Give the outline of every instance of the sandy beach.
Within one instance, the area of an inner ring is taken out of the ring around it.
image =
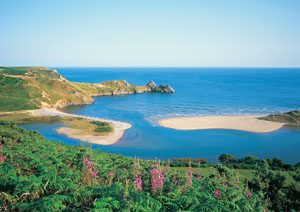
[[[257,119],[260,117],[266,116],[264,115],[224,115],[222,116],[205,116],[187,117],[171,118],[159,120],[159,125],[164,127],[171,128],[179,130],[185,130],[208,129],[226,129],[239,130],[253,132],[262,133],[271,132],[279,129],[285,125],[284,123],[274,122]]]
[[[25,112],[27,113],[34,116],[50,116],[71,117],[75,117],[91,119],[92,120],[108,122],[112,124],[114,128],[114,132],[111,134],[107,136],[100,136],[84,135],[80,135],[81,130],[69,128],[70,127],[64,127],[57,129],[57,132],[60,133],[67,135],[68,137],[78,139],[84,142],[103,145],[110,145],[115,143],[120,140],[124,133],[126,129],[132,128],[130,127],[132,126],[128,123],[115,121],[106,119],[102,119],[93,117],[79,115],[66,113],[59,111],[55,109],[40,109],[36,110],[29,110]]]

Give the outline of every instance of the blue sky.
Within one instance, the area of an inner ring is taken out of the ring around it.
[[[210,66],[214,67],[251,66],[300,66],[300,0],[284,0],[280,1],[272,0],[202,0],[105,0],[53,0],[49,1],[39,0],[0,0],[1,11],[0,16],[0,65],[6,66],[27,65],[60,66],[197,66],[202,67]]]

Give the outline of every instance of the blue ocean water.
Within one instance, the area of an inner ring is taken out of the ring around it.
[[[156,158],[165,159],[181,157],[194,157],[207,158],[214,163],[220,154],[229,153],[240,157],[248,155],[254,155],[258,157],[278,157],[287,162],[295,163],[300,161],[300,128],[286,127],[272,133],[255,133],[233,130],[201,130],[181,131],[159,127],[156,120],[167,117],[187,116],[208,114],[212,115],[219,114],[265,114],[283,112],[300,108],[300,69],[266,68],[55,68],[66,78],[71,81],[82,82],[99,82],[107,80],[113,80],[124,79],[133,84],[142,85],[153,79],[157,84],[162,83],[169,84],[176,90],[176,94],[160,94],[156,93],[118,96],[95,97],[95,103],[90,105],[66,107],[62,110],[66,112],[97,117],[102,117],[131,123],[133,127],[126,131],[122,139],[116,144],[109,146],[91,145],[95,148],[99,148],[106,151],[144,158]],[[75,145],[81,143],[76,140],[58,134],[54,131],[60,124],[39,123],[26,125],[26,128],[38,130],[49,139]]]

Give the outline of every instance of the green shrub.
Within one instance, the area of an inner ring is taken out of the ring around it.
[[[95,130],[95,132],[104,133],[108,133],[113,131],[113,127],[110,123],[106,122],[98,121],[92,121],[91,123],[96,125],[98,126]]]

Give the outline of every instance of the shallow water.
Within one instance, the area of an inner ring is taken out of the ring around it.
[[[239,157],[247,155],[254,155],[260,157],[278,157],[287,162],[294,163],[300,161],[300,128],[286,127],[271,133],[254,133],[232,130],[203,130],[181,131],[159,127],[156,123],[158,119],[167,117],[196,115],[201,114],[264,114],[282,112],[300,108],[300,69],[206,69],[158,68],[56,68],[63,76],[72,81],[83,82],[97,82],[108,80],[124,79],[133,84],[143,85],[152,80],[161,83],[171,84],[177,92],[173,94],[145,94],[118,96],[96,97],[94,105],[74,106],[63,109],[66,112],[130,122],[133,126],[125,134],[119,142],[111,146],[92,145],[97,148],[107,151],[145,158],[156,158],[165,159],[179,157],[196,157],[207,158],[214,162],[221,153],[230,153]],[[25,125],[26,128],[38,130],[48,138],[77,146],[78,141],[56,134],[54,129],[57,128],[57,123],[47,124],[35,124]]]

